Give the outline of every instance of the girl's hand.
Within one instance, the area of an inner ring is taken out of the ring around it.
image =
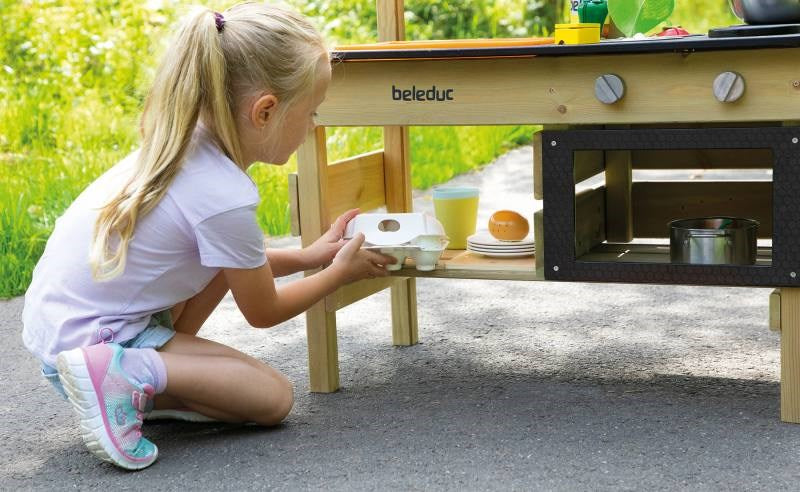
[[[395,258],[372,251],[359,249],[365,240],[363,233],[358,233],[355,237],[350,240],[338,251],[333,260],[332,268],[338,268],[342,277],[344,283],[350,283],[362,279],[388,276],[389,272],[386,269],[384,265],[397,262]]]
[[[359,209],[351,209],[337,218],[328,231],[312,244],[303,250],[304,262],[309,266],[305,269],[312,269],[321,267],[330,263],[346,242],[342,239],[347,223],[359,213]]]

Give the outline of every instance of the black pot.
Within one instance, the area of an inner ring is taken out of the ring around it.
[[[749,24],[783,24],[800,23],[800,0],[729,0],[730,7],[735,15],[744,21]]]

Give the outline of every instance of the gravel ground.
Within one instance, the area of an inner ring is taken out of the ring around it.
[[[779,335],[767,329],[769,289],[433,279],[417,280],[420,344],[412,347],[392,347],[389,294],[385,291],[341,310],[337,314],[342,390],[329,395],[308,393],[304,320],[301,316],[271,330],[250,329],[228,296],[199,334],[246,352],[286,372],[296,385],[296,405],[285,423],[275,428],[170,422],[145,424],[145,433],[161,448],[158,463],[143,471],[130,474],[98,461],[83,447],[72,411],[49,387],[20,341],[22,297],[0,302],[0,440],[0,490],[112,488],[170,490],[198,487],[211,490],[384,490],[798,490],[800,426],[779,421]],[[457,178],[454,182],[481,184],[481,225],[493,210],[503,207],[531,213],[539,204],[530,201],[530,147],[508,153],[480,172]],[[416,210],[430,210],[430,193],[416,192]],[[297,247],[296,238],[274,240],[276,246]]]

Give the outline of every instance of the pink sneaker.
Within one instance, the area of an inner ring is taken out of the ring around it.
[[[158,452],[157,447],[141,435],[142,415],[148,401],[155,395],[151,385],[140,385],[130,379],[122,370],[120,364],[123,348],[114,342],[73,349],[59,353],[56,359],[59,377],[75,410],[80,418],[83,440],[93,454],[122,468],[134,470],[145,468],[156,460]]]

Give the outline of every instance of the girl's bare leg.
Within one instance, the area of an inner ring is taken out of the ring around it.
[[[205,289],[192,298],[174,307],[171,314],[177,334],[159,350],[167,367],[167,391],[155,397],[155,409],[188,407],[207,416],[230,422],[251,421],[270,426],[281,421],[290,410],[293,402],[293,393],[291,384],[283,374],[260,361],[230,347],[195,336],[211,313],[229,290],[221,271]],[[225,395],[231,388],[238,394],[231,399]],[[223,393],[216,391],[221,384]]]
[[[164,395],[175,398],[187,407],[210,417],[233,422],[251,421],[263,425],[275,425],[284,419],[293,406],[293,389],[291,383],[282,373],[255,359],[222,344],[180,333],[159,350],[167,368],[167,387]]]

